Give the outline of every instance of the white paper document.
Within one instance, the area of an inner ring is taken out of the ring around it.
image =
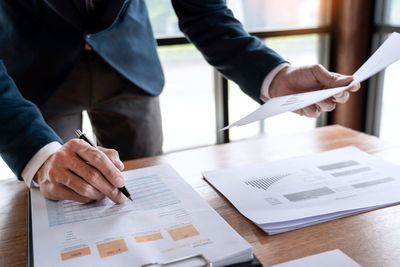
[[[303,93],[273,98],[268,101],[259,108],[241,119],[221,129],[224,130],[236,126],[241,126],[286,112],[293,111],[300,109],[324,100],[350,88],[353,84],[365,81],[369,78],[390,65],[400,59],[400,34],[395,32],[388,38],[366,62],[353,74],[354,80],[349,86],[334,88]]]
[[[125,185],[135,200],[122,205],[116,205],[107,199],[89,204],[81,204],[69,201],[54,201],[46,200],[37,189],[31,189],[34,266],[140,266],[155,262],[162,263],[184,257],[201,254],[218,266],[252,260],[252,247],[231,228],[168,164],[152,167],[123,172],[126,181]],[[199,266],[204,265],[204,261],[197,259],[182,262],[175,266]]]
[[[348,147],[312,155],[273,162],[255,164],[237,167],[204,172],[204,178],[219,191],[245,216],[254,222],[268,234],[273,234],[288,231],[388,205],[400,202],[400,166],[386,162],[368,154],[354,147]]]
[[[327,267],[362,267],[340,250],[332,250],[329,251],[310,256],[295,260],[271,266],[272,267],[322,267],[320,266]]]

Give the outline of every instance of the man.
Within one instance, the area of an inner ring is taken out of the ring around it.
[[[0,116],[1,130],[0,151],[3,158],[18,177],[24,180],[28,186],[35,182],[45,197],[56,200],[69,199],[84,202],[108,197],[118,204],[126,201],[117,188],[123,186],[124,182],[121,172],[123,165],[118,157],[125,159],[161,154],[162,136],[158,98],[164,83],[163,76],[144,0],[1,0],[0,5],[0,57],[4,62],[0,67]],[[319,65],[297,68],[291,67],[286,61],[256,38],[249,35],[227,7],[224,0],[171,0],[179,20],[179,26],[186,36],[203,54],[206,60],[224,75],[238,84],[245,93],[260,103],[277,96],[346,85],[351,82],[353,78],[331,73]],[[81,127],[81,111],[87,108],[98,142],[105,147],[113,147],[118,151],[101,148],[95,149],[81,140],[73,139],[74,130]],[[346,102],[349,92],[345,93],[298,111],[301,115],[318,116],[320,112],[334,110],[336,102]],[[350,90],[357,90],[360,86],[356,85]],[[9,78],[4,65],[8,67]]]

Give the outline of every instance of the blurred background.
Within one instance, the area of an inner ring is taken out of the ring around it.
[[[179,30],[176,17],[170,0],[146,0],[154,32],[158,42],[158,50],[165,73],[166,81],[164,90],[160,97],[164,136],[164,153],[168,152],[253,138],[263,135],[284,135],[336,123],[377,136],[391,142],[399,142],[400,124],[396,114],[400,96],[400,91],[397,87],[400,83],[400,63],[395,64],[363,85],[362,91],[353,96],[348,104],[338,107],[337,111],[323,115],[317,119],[301,117],[292,113],[283,114],[260,122],[218,133],[218,129],[246,115],[257,108],[258,104],[245,95],[234,83],[226,80],[207,64],[200,53],[187,41]],[[249,32],[263,40],[268,46],[275,50],[295,66],[319,63],[331,70],[351,75],[393,31],[400,31],[400,0],[371,0],[357,1],[339,0],[335,1],[325,0],[227,0],[227,4]],[[2,160],[0,163],[0,179],[6,179],[14,176]],[[90,122],[84,112],[84,132],[91,133]]]

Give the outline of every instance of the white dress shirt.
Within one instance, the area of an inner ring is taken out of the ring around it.
[[[38,184],[34,183],[33,178],[36,173],[39,169],[50,156],[56,152],[61,148],[61,144],[58,142],[51,142],[43,147],[37,152],[34,155],[29,161],[26,165],[21,174],[21,175],[25,182],[30,189],[32,185],[37,186],[37,185]]]

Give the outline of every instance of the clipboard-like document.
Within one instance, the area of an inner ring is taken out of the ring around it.
[[[292,230],[332,220],[338,218],[400,202],[400,166],[386,162],[368,154],[354,147],[343,148],[301,157],[266,163],[260,163],[237,167],[204,172],[204,177],[218,190],[245,216],[254,222],[268,234],[274,234]]]
[[[70,201],[53,201],[45,199],[36,188],[31,190],[32,212],[32,231],[34,259],[34,266],[140,266],[155,262],[162,263],[185,257],[202,254],[216,266],[220,266],[249,261],[253,258],[252,253],[252,247],[223,220],[168,164],[123,172],[126,181],[125,185],[134,198],[134,202],[129,201],[122,205],[116,205],[107,199],[88,204],[82,204]],[[194,258],[181,263],[176,266],[197,266],[204,265],[204,261],[200,258]]]

